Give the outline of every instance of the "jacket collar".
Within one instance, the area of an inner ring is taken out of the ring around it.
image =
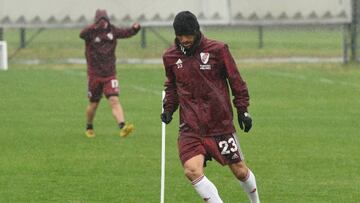
[[[175,38],[175,42],[176,46],[184,55],[189,56],[193,56],[199,47],[201,47],[205,38],[203,34],[200,32],[196,38],[194,44],[191,48],[186,48],[181,45],[177,38]]]

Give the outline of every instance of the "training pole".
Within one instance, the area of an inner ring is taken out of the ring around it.
[[[160,122],[162,123],[162,135],[161,152],[161,186],[160,199],[160,203],[164,203],[164,199],[165,183],[165,129],[166,125],[164,122]],[[162,114],[164,111],[163,106],[163,102],[165,95],[165,91],[162,91],[162,103],[161,101],[162,107]]]

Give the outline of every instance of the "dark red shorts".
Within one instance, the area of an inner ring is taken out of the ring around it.
[[[188,160],[193,157],[202,153],[205,157],[205,161],[210,160],[213,158],[222,165],[226,165],[239,162],[239,161],[244,160],[237,137],[235,133],[227,135],[222,135],[210,137],[202,137],[194,135],[184,134],[180,135],[178,139],[178,144],[179,156],[182,163],[183,164]]]
[[[97,102],[101,100],[103,93],[108,99],[108,97],[113,96],[118,96],[119,94],[119,86],[118,81],[115,76],[103,77],[89,76],[88,79],[88,97],[91,102]]]

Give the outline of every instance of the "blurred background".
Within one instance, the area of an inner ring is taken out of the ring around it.
[[[80,0],[74,1],[66,0],[62,1],[42,0],[26,1],[0,0],[0,40],[7,41],[9,63],[84,63],[83,56],[83,42],[77,37],[82,27],[93,22],[95,10],[99,8],[107,9],[112,23],[118,26],[129,26],[134,22],[139,22],[143,28],[140,34],[130,40],[124,40],[123,44],[118,49],[119,63],[128,63],[140,61],[144,63],[160,63],[162,51],[172,44],[174,35],[171,25],[174,17],[178,11],[189,10],[196,14],[200,22],[203,32],[209,37],[224,41],[229,44],[235,58],[244,62],[250,62],[262,60],[269,62],[279,61],[310,62],[332,61],[345,63],[358,60],[358,48],[359,0],[320,0],[316,1],[306,0],[301,1],[273,0],[252,1],[248,0],[205,0],[163,1],[159,0],[147,1],[135,0],[128,2],[118,0],[90,1]]]

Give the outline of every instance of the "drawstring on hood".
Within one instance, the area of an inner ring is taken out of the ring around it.
[[[202,36],[201,32],[198,32],[200,33],[195,36],[195,40],[193,46],[189,48],[185,48],[184,45],[183,47],[177,38],[175,38],[175,42],[176,46],[180,49],[182,53],[188,56],[190,56],[194,55],[196,49],[200,44],[202,37]]]

